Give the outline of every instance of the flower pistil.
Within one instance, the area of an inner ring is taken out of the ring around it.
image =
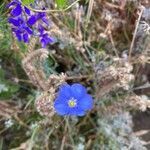
[[[77,100],[73,98],[71,98],[68,102],[69,107],[71,107],[71,108],[76,106],[77,104],[76,100],[77,102]]]

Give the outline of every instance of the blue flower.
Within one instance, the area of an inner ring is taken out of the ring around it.
[[[64,84],[60,87],[57,98],[56,99],[54,102],[54,107],[56,112],[60,115],[65,116],[63,115],[72,116],[84,116],[86,112],[87,111],[92,109],[93,105],[93,100],[91,96],[92,95],[87,94],[87,91],[85,87],[80,84],[76,83],[72,85],[71,86],[67,84]]]

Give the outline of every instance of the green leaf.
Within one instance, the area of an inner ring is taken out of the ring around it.
[[[19,85],[15,84],[10,81],[6,79],[5,78],[5,73],[3,69],[1,67],[0,70],[0,99],[8,99],[12,97],[19,89]]]
[[[3,78],[4,80],[4,74],[5,76],[4,69],[3,71],[0,67],[0,82]]]
[[[56,0],[56,2],[58,9],[63,9],[67,7],[68,1],[69,0]]]
[[[34,3],[34,0],[22,0],[22,3],[26,5],[30,5],[30,4]]]

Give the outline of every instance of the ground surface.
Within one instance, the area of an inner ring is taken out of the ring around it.
[[[142,135],[139,137],[143,138],[141,139],[145,141],[148,143],[146,146],[148,149],[149,150],[150,148],[150,111],[146,111],[148,112],[139,112],[135,114],[133,118],[134,124],[134,131],[140,134],[141,132]],[[145,129],[147,132],[146,134],[143,134],[142,133],[144,132]]]

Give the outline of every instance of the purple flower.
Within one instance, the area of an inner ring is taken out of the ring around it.
[[[33,15],[28,19],[27,23],[31,26],[35,24],[37,20],[36,18],[37,17]]]
[[[13,16],[17,16],[21,15],[22,11],[21,5],[19,4],[17,4],[15,8],[11,11],[11,13]]]
[[[16,19],[10,18],[9,19],[9,23],[11,23],[15,26],[12,27],[12,31],[14,32],[16,36],[19,41],[24,41],[25,43],[29,42],[29,38],[31,34],[32,36],[33,32],[32,29],[29,28],[24,20],[25,19],[23,19],[20,17]]]
[[[44,24],[49,25],[49,23],[46,17],[46,13],[44,12],[40,12],[38,13],[37,14],[37,20],[40,20],[44,22],[42,23],[46,23]]]
[[[42,47],[46,47],[47,44],[54,43],[55,42],[54,38],[50,37],[47,33],[45,33],[44,27],[40,25],[39,27],[39,31],[40,35],[39,34],[40,40]]]
[[[26,7],[24,7],[25,12],[27,15],[31,15],[31,14],[30,10]]]
[[[7,6],[10,10],[11,8],[10,17],[8,18],[8,22],[11,24],[12,30],[12,31],[15,35],[18,40],[21,41],[25,42],[26,43],[30,41],[31,35],[33,36],[37,36],[33,34],[34,32],[32,31],[38,31],[37,35],[39,36],[39,39],[42,45],[42,47],[46,47],[47,44],[52,43],[54,42],[54,38],[50,37],[46,31],[46,30],[43,26],[48,26],[49,24],[47,19],[46,14],[45,12],[33,12],[31,11],[26,7],[22,5],[20,0],[12,0]],[[39,28],[40,26],[40,30]],[[42,27],[42,30],[41,28]]]
[[[93,100],[91,96],[92,95],[87,94],[87,91],[85,87],[80,84],[76,83],[72,85],[71,86],[67,84],[64,84],[60,87],[57,98],[56,99],[54,102],[54,107],[56,112],[60,115],[65,116],[63,115],[72,116],[81,116],[85,115],[86,111],[91,110],[93,106]]]
[[[54,43],[55,39],[54,41],[54,38],[51,37],[46,33],[42,35],[40,39],[42,39],[40,41],[42,45],[43,48],[47,46],[47,44],[52,43]]]
[[[15,17],[16,17],[22,14],[23,9],[27,15],[30,15],[30,11],[27,7],[23,6],[25,7],[22,6],[20,1],[18,0],[14,0],[8,4],[7,7],[11,9],[12,9],[10,14]]]
[[[30,37],[33,33],[32,29],[26,24],[26,16],[27,18],[30,14],[30,10],[27,8],[21,5],[21,2],[18,0],[13,0],[13,1],[9,3],[7,7],[11,9],[10,16],[8,19],[8,21],[12,26],[12,31],[15,35],[18,40],[18,41],[22,41],[26,43],[30,41],[29,40]],[[24,17],[24,12],[27,15],[25,16]]]
[[[21,15],[22,11],[21,3],[17,0],[14,0],[10,3],[9,3],[7,7],[12,9],[10,14],[15,17]]]
[[[31,16],[28,20],[29,21],[27,21],[30,26],[34,25],[36,22],[41,21],[43,22],[41,23],[46,23],[44,24],[49,25],[49,23],[46,17],[46,13],[42,12],[38,12],[37,14]]]

